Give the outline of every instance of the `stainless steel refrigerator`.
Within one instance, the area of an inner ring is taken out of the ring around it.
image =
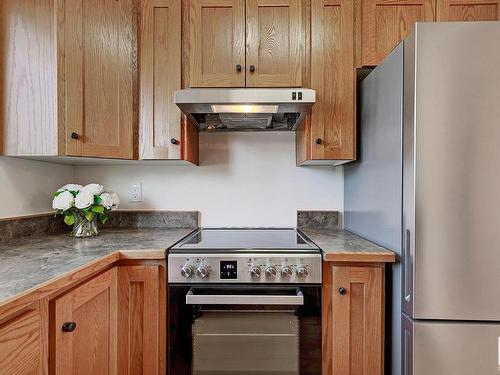
[[[389,369],[392,374],[417,375],[467,375],[500,374],[500,22],[468,22],[464,23],[418,23],[412,33],[375,69],[360,84],[358,161],[344,166],[345,184],[344,221],[346,229],[397,252],[401,261],[391,269],[388,318]]]

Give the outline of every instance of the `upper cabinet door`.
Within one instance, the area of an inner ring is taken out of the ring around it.
[[[247,87],[302,87],[302,51],[305,35],[302,19],[302,5],[300,0],[247,0],[246,6],[247,30]]]
[[[136,115],[134,106],[136,68],[136,25],[137,11],[134,0],[59,0],[58,8],[60,23],[58,32],[59,50],[59,58],[63,62],[59,69],[60,118],[64,119],[63,138],[65,142],[67,155],[81,156],[132,159],[133,155],[133,138]]]
[[[307,141],[311,142],[312,160],[350,160],[355,159],[355,96],[354,41],[353,31],[354,25],[352,0],[342,0],[330,1],[319,0],[311,2],[311,87],[317,91],[317,103],[312,107],[310,116],[311,138]]]
[[[379,64],[391,51],[399,42],[405,38],[412,29],[415,23],[421,21],[435,21],[435,8],[436,0],[362,0],[362,65],[365,66],[374,66]]]
[[[139,45],[140,65],[140,112],[139,159],[181,159],[181,154],[181,112],[174,102],[174,92],[181,88],[181,0],[143,0],[141,4],[140,41]]]
[[[189,87],[245,87],[245,0],[189,0],[188,33],[188,45]]]
[[[493,21],[500,20],[500,0],[438,0],[437,13],[437,21]]]

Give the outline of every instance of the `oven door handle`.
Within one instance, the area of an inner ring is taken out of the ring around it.
[[[191,289],[186,295],[186,304],[191,305],[295,305],[299,306],[304,305],[304,298],[301,291],[297,291],[296,295],[292,295],[288,296],[284,295],[198,295],[194,294]]]

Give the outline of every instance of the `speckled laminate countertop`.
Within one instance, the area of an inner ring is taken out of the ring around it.
[[[119,251],[144,251],[146,259],[149,252],[164,253],[168,248],[188,234],[194,229],[187,228],[143,228],[139,229],[106,229],[101,232],[100,236],[88,239],[75,239],[66,234],[39,235],[30,237],[20,238],[5,241],[0,244],[0,305],[4,302],[19,294],[52,280],[98,259]]]
[[[324,261],[364,262],[395,262],[395,253],[349,232],[344,230],[334,229],[326,229],[300,228],[302,232],[306,234],[314,243],[322,249]]]

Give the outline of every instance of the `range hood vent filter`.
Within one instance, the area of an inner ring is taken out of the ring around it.
[[[288,89],[187,89],[175,91],[175,102],[182,111],[201,131],[231,131],[296,130],[315,102],[315,91],[310,89],[296,88]]]

